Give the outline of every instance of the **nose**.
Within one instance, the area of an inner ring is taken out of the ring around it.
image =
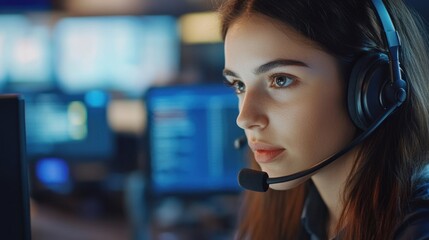
[[[236,122],[239,127],[245,130],[258,129],[262,129],[266,127],[268,123],[268,119],[266,106],[264,97],[262,91],[259,89],[248,89],[242,94],[242,96],[239,101],[239,113]]]

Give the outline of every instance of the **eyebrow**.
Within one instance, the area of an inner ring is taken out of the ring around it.
[[[295,60],[287,59],[278,59],[271,61],[260,66],[255,69],[254,73],[257,75],[267,72],[272,69],[279,67],[288,66],[292,66],[309,67],[308,65],[303,62]],[[228,69],[223,69],[223,73],[224,77],[229,76],[238,78],[238,74]]]

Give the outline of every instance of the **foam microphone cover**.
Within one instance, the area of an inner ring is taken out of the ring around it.
[[[268,175],[266,172],[254,170],[252,169],[245,168],[240,170],[238,177],[238,181],[241,187],[246,188],[244,189],[261,192],[266,192],[268,189],[268,182],[267,184]]]

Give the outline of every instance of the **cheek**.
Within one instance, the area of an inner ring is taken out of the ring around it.
[[[282,133],[283,138],[291,155],[311,162],[310,164],[317,162],[331,155],[340,150],[351,141],[354,135],[355,129],[348,115],[343,96],[337,92],[328,91],[324,93],[319,93],[308,94],[288,106],[280,116],[284,120],[276,123],[277,127]]]

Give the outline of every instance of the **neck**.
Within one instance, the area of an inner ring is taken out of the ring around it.
[[[357,150],[356,148],[351,151],[330,165],[319,171],[319,172],[312,176],[312,179],[324,202],[327,207],[329,214],[329,218],[327,224],[327,233],[330,238],[336,234],[335,230],[344,207],[343,196],[344,190],[344,186],[349,176],[354,164],[356,157]]]

